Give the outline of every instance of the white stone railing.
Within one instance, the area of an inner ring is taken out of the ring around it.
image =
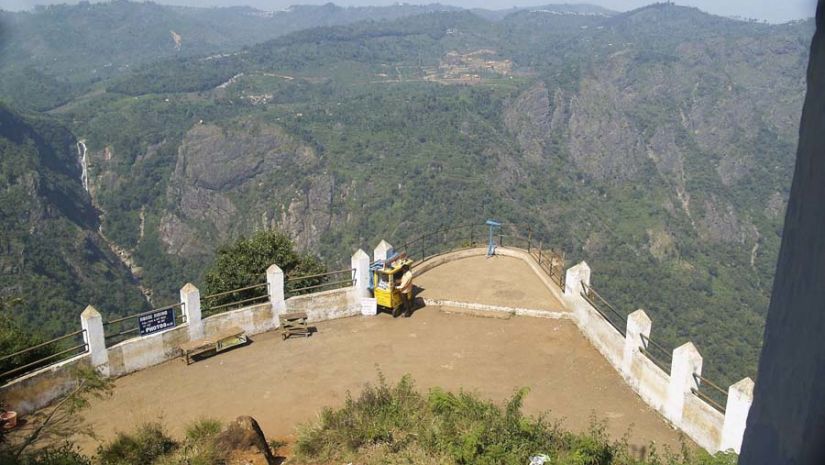
[[[670,422],[702,447],[711,452],[730,450],[739,452],[753,395],[753,380],[745,378],[728,388],[727,402],[723,414],[693,392],[699,388],[702,369],[702,356],[691,342],[687,342],[672,351],[670,371],[666,372],[642,352],[650,337],[652,322],[644,310],[639,309],[628,316],[625,335],[620,334],[582,294],[583,285],[590,286],[591,271],[587,263],[583,262],[567,270],[564,301],[574,313],[576,322],[582,332],[622,376],[627,383],[645,402],[658,411]]]
[[[362,314],[364,303],[371,301],[368,288],[370,257],[360,249],[351,258],[354,284],[348,287],[285,298],[283,271],[274,264],[267,271],[268,301],[202,318],[200,291],[190,283],[181,288],[180,298],[186,322],[174,328],[154,334],[133,338],[106,348],[103,318],[91,305],[80,316],[89,349],[87,353],[28,374],[1,387],[0,394],[11,408],[25,414],[41,408],[72,387],[71,367],[81,364],[93,366],[106,376],[119,376],[179,357],[181,344],[217,333],[226,327],[239,326],[252,335],[276,329],[279,325],[279,315],[288,312],[306,311],[310,321],[315,322]],[[688,342],[673,350],[670,371],[666,372],[643,353],[642,348],[650,337],[652,322],[644,310],[637,310],[627,317],[625,335],[621,334],[595,307],[582,296],[583,285],[590,286],[591,271],[585,261],[568,269],[563,290],[547,275],[528,252],[519,249],[500,247],[496,253],[521,259],[528,264],[551,292],[564,303],[572,316],[558,316],[572,319],[584,335],[643,400],[707,451],[730,450],[739,451],[753,394],[753,383],[748,377],[729,387],[724,414],[693,393],[702,370],[702,357],[692,343]],[[452,253],[441,254],[418,264],[414,272],[418,274],[447,262],[480,253],[478,249],[466,249]],[[386,259],[393,247],[382,240],[374,252],[375,259]],[[524,316],[545,316],[526,312],[515,312]]]
[[[535,257],[523,250],[499,246],[495,254],[519,258],[529,265],[547,287],[570,311],[571,318],[584,335],[618,372],[629,386],[649,405],[656,410],[675,427],[682,431],[703,448],[711,452],[730,450],[739,452],[753,393],[753,381],[747,377],[728,388],[727,402],[723,413],[692,392],[700,387],[696,381],[701,377],[702,357],[694,345],[688,342],[672,351],[670,371],[665,371],[641,350],[649,344],[652,322],[644,310],[637,310],[627,317],[623,334],[582,295],[590,285],[591,270],[585,261],[566,270],[565,289],[560,290],[557,285],[536,262]],[[469,248],[440,254],[417,264],[415,272],[419,274],[451,261],[487,253],[484,248]],[[383,241],[376,253],[384,254],[392,247]],[[469,305],[474,309],[483,311],[486,306]],[[542,316],[524,311],[521,316]],[[451,303],[460,306],[466,303]]]
[[[148,335],[131,338],[107,347],[103,317],[94,307],[88,306],[81,314],[81,324],[88,349],[86,353],[32,372],[11,381],[0,388],[0,395],[8,406],[23,416],[45,406],[72,388],[75,382],[72,376],[73,367],[84,365],[95,367],[103,376],[116,377],[147,368],[180,356],[182,344],[218,333],[225,328],[236,326],[242,328],[249,336],[279,328],[279,316],[286,312],[306,311],[309,320],[315,322],[361,314],[362,298],[369,296],[368,286],[370,258],[363,250],[359,250],[352,256],[353,282],[351,286],[285,298],[284,273],[277,265],[270,266],[266,273],[268,298],[265,302],[219,313],[202,319],[200,290],[189,282],[180,291],[180,302],[185,322],[170,329]]]

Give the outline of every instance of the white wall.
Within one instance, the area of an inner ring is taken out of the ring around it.
[[[689,392],[690,370],[701,370],[701,357],[689,343],[685,345],[698,361],[698,365],[679,365],[677,378],[673,378],[637,349],[641,344],[640,333],[649,336],[651,322],[642,309],[629,317],[626,338],[615,328],[575,290],[565,293],[546,275],[532,256],[524,250],[499,247],[495,253],[520,259],[528,264],[551,292],[572,311],[557,317],[573,318],[582,333],[621,375],[630,387],[648,404],[705,449],[715,453],[723,444],[722,434],[725,430],[724,445],[735,449],[739,446],[751,399],[752,382],[745,380],[737,384],[735,402],[728,418],[705,402]],[[108,348],[90,347],[95,360],[106,360],[102,371],[112,376],[118,376],[155,365],[180,356],[180,346],[202,332],[207,337],[231,326],[239,326],[251,335],[275,329],[278,325],[278,312],[305,312],[310,322],[360,315],[365,283],[362,279],[353,286],[283,299],[283,289],[269,289],[270,297],[276,303],[267,302],[226,312],[196,321],[200,316],[198,289],[188,283],[181,291],[182,302],[189,302],[188,316],[190,321],[164,332],[130,339]],[[44,406],[70,388],[72,382],[68,368],[81,363],[92,364],[89,353],[23,376],[0,388],[0,392],[13,409],[25,414]],[[435,256],[416,264],[414,271],[418,274],[447,262],[467,257],[486,254],[486,248],[472,248]],[[567,284],[590,283],[590,269],[584,262],[569,270]],[[283,279],[276,267],[271,269],[270,285],[282,286]],[[102,326],[94,311],[86,310],[84,324],[90,327],[90,321]],[[359,251],[353,258],[354,267],[364,269],[363,252]],[[525,316],[538,316],[528,312],[515,313]],[[93,333],[101,328],[89,327]],[[191,330],[196,323],[198,331]],[[90,345],[100,344],[90,340]]]

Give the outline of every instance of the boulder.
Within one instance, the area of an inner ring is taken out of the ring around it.
[[[274,465],[278,463],[272,453],[261,429],[256,420],[248,416],[240,416],[226,427],[227,428],[216,437],[216,446],[221,450],[227,451],[230,464],[257,465]]]

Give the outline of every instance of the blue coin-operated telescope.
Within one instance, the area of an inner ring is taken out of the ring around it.
[[[494,255],[495,253],[494,232],[496,228],[501,226],[501,223],[497,222],[493,220],[487,220],[485,224],[489,226],[489,237],[487,255],[489,257]]]

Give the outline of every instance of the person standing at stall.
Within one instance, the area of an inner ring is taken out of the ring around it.
[[[400,293],[404,310],[404,317],[410,317],[413,309],[413,274],[409,266],[405,266],[400,282],[397,287]]]

